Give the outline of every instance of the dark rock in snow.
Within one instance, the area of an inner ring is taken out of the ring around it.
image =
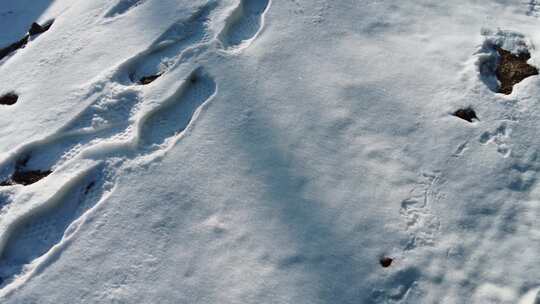
[[[510,52],[499,47],[497,47],[497,51],[500,57],[500,60],[496,70],[496,76],[500,83],[499,92],[507,95],[511,93],[514,85],[526,78],[534,75],[538,75],[539,73],[536,67],[527,64],[527,60],[531,57],[528,51],[515,55]]]
[[[18,95],[14,93],[8,93],[0,97],[0,105],[11,105],[15,104],[18,100]]]
[[[47,22],[42,25],[40,25],[37,23],[36,22],[32,23],[32,24],[28,32],[29,35],[32,36],[43,33],[50,29],[54,21],[52,20],[48,22]]]
[[[460,109],[453,113],[453,115],[469,122],[473,122],[473,120],[479,120],[475,112],[472,108],[468,107],[469,108]]]
[[[381,258],[379,262],[382,267],[386,268],[390,266],[391,266],[391,265],[393,261],[393,259],[389,257],[384,257],[382,258]]]

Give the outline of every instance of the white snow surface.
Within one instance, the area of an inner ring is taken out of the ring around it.
[[[540,2],[532,0],[377,0],[4,0],[0,1],[0,48],[23,38],[31,23],[55,20],[49,31],[30,37],[28,44],[0,61],[0,95],[13,91],[20,97],[15,105],[0,105],[0,179],[5,180],[23,163],[26,170],[52,170],[51,174],[32,185],[0,186],[0,303],[344,303],[540,303],[540,144],[540,83],[537,75],[519,82],[509,96],[492,91],[498,84],[490,68],[496,45],[516,53],[528,48],[531,65],[540,67]],[[470,123],[450,114],[470,105],[481,120]],[[142,76],[162,75],[147,85],[138,84]],[[391,267],[383,268],[378,261],[383,257],[394,258]]]

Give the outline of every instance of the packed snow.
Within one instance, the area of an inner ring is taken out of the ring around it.
[[[337,303],[540,303],[540,148],[535,139],[540,132],[540,49],[540,2],[533,0],[458,0],[452,1],[388,0],[2,0],[0,6],[0,303]]]

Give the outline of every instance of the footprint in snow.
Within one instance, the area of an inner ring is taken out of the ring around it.
[[[238,6],[233,10],[231,14],[226,20],[224,28],[218,37],[221,43],[226,50],[235,50],[237,51],[246,48],[258,35],[261,31],[264,25],[264,17],[270,6],[272,0],[241,0]]]
[[[210,40],[208,24],[210,20],[210,15],[217,6],[216,2],[211,2],[200,7],[187,19],[180,19],[171,26],[146,50],[130,59],[119,68],[119,78],[122,79],[128,78],[130,83],[136,83],[142,85],[148,85],[160,77],[179,62],[183,59],[189,49],[209,42]]]

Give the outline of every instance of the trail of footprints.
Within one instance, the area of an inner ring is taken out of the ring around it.
[[[176,22],[146,50],[121,65],[111,80],[123,86],[106,86],[91,97],[92,101],[89,106],[57,132],[46,138],[24,145],[0,163],[0,195],[6,203],[1,204],[4,215],[10,211],[10,206],[17,203],[17,196],[9,197],[11,187],[20,190],[41,180],[55,177],[54,172],[84,161],[89,154],[94,164],[66,182],[53,196],[9,222],[8,217],[0,215],[0,222],[6,229],[0,232],[0,287],[5,288],[16,279],[30,273],[36,259],[46,258],[52,248],[60,246],[62,242],[74,229],[82,215],[96,205],[112,187],[121,169],[119,162],[150,156],[171,146],[194,120],[204,105],[216,95],[218,86],[211,75],[201,66],[195,68],[180,82],[177,90],[152,110],[137,116],[140,105],[143,101],[138,86],[151,83],[189,57],[207,51],[207,46],[216,41],[225,52],[233,47],[236,53],[255,38],[263,25],[263,17],[269,6],[269,0],[242,0],[226,21],[222,33],[212,38],[209,28],[210,16],[218,5],[213,1],[201,7],[190,17]],[[142,0],[120,1],[107,13],[106,17],[118,16],[143,3]],[[90,152],[94,147],[108,143],[120,147],[112,158],[108,153],[94,155]],[[135,123],[132,117],[140,117]]]
[[[487,131],[482,134],[479,139],[479,142],[484,145],[493,144],[497,147],[497,151],[505,158],[510,156],[511,151],[510,146],[508,143],[510,135],[511,130],[507,126],[507,124],[503,122],[500,126],[496,128],[493,132]]]

